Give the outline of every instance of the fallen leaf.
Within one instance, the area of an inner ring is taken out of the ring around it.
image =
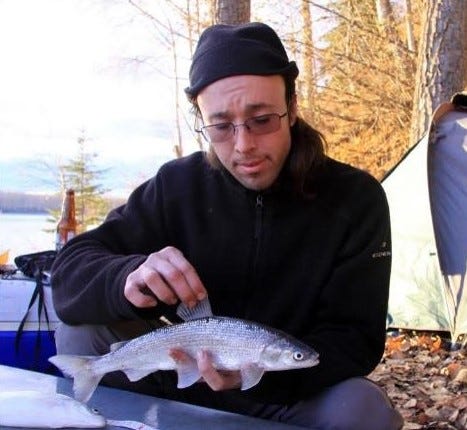
[[[385,352],[381,362],[369,377],[386,390],[388,395],[405,420],[403,430],[467,430],[467,374],[466,345],[452,350],[448,335],[444,339],[441,334],[406,332],[400,332],[388,335]]]
[[[407,401],[403,406],[403,407],[407,409],[408,408],[414,408],[417,404],[417,400],[415,399],[411,399]]]
[[[467,384],[467,368],[462,368],[464,369],[460,369],[454,379],[454,382],[462,384]]]

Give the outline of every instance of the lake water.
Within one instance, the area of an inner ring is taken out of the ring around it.
[[[55,237],[54,233],[48,233],[43,230],[54,227],[51,223],[47,222],[48,214],[24,214],[0,213],[0,251],[9,250],[9,263],[13,263],[14,258],[19,255],[52,249],[55,249],[54,241]]]

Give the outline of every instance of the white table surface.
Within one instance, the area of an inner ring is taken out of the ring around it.
[[[186,430],[190,429],[225,430],[253,429],[258,430],[287,430],[300,429],[301,427],[292,426],[201,407],[111,388],[99,386],[88,403],[89,407],[96,408],[106,419],[119,420],[129,420],[138,421],[154,427],[158,430]],[[71,380],[63,378],[0,365],[0,391],[21,390],[35,390],[39,389],[43,392],[58,392],[71,396]],[[106,425],[105,430],[122,428]],[[2,427],[2,430],[18,430],[18,428]]]

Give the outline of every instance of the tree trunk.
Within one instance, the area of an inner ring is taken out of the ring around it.
[[[406,29],[407,43],[407,47],[411,52],[415,52],[416,50],[416,45],[413,26],[413,22],[412,7],[411,0],[405,0],[406,6],[406,13],[405,17]]]
[[[302,0],[301,5],[301,13],[303,22],[302,41],[304,45],[303,56],[303,68],[301,74],[300,82],[303,105],[301,107],[305,114],[305,118],[317,122],[316,112],[312,113],[313,107],[316,107],[316,84],[315,61],[315,57],[313,35],[312,20],[310,6],[309,2],[306,0]]]
[[[175,137],[176,141],[173,147],[174,152],[177,158],[181,158],[183,155],[183,141],[181,127],[181,119],[180,94],[180,90],[178,68],[178,61],[176,45],[175,36],[171,25],[170,24],[171,33],[170,33],[172,44],[173,72],[175,83],[175,91],[174,104],[175,116]]]
[[[378,23],[384,26],[388,25],[389,23],[393,21],[393,14],[392,7],[390,1],[391,0],[377,0],[375,1],[376,5],[376,8]]]
[[[239,24],[246,23],[250,21],[250,0],[217,0],[217,23],[230,24]]]
[[[448,101],[455,92],[462,90],[465,79],[465,50],[466,38],[462,37],[465,33],[466,20],[464,16],[465,5],[463,1],[440,0],[428,2],[421,37],[419,52],[411,130],[411,145],[415,144],[428,130],[431,117],[436,107],[443,102]]]

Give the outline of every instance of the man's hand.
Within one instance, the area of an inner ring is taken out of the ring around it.
[[[180,251],[173,247],[166,247],[160,251],[150,254],[146,260],[134,271],[128,275],[124,289],[124,295],[133,305],[140,308],[153,307],[160,301],[169,304],[175,304],[179,299],[191,308],[200,300],[204,299],[207,293],[198,275],[192,265],[188,262]]]
[[[196,360],[201,377],[200,382],[205,382],[213,391],[220,391],[239,388],[241,387],[241,375],[239,371],[219,371],[214,368],[209,352],[205,351],[202,351],[197,355]],[[185,361],[192,361],[192,358],[182,350],[178,349],[172,349],[170,352],[170,356],[178,363]]]

